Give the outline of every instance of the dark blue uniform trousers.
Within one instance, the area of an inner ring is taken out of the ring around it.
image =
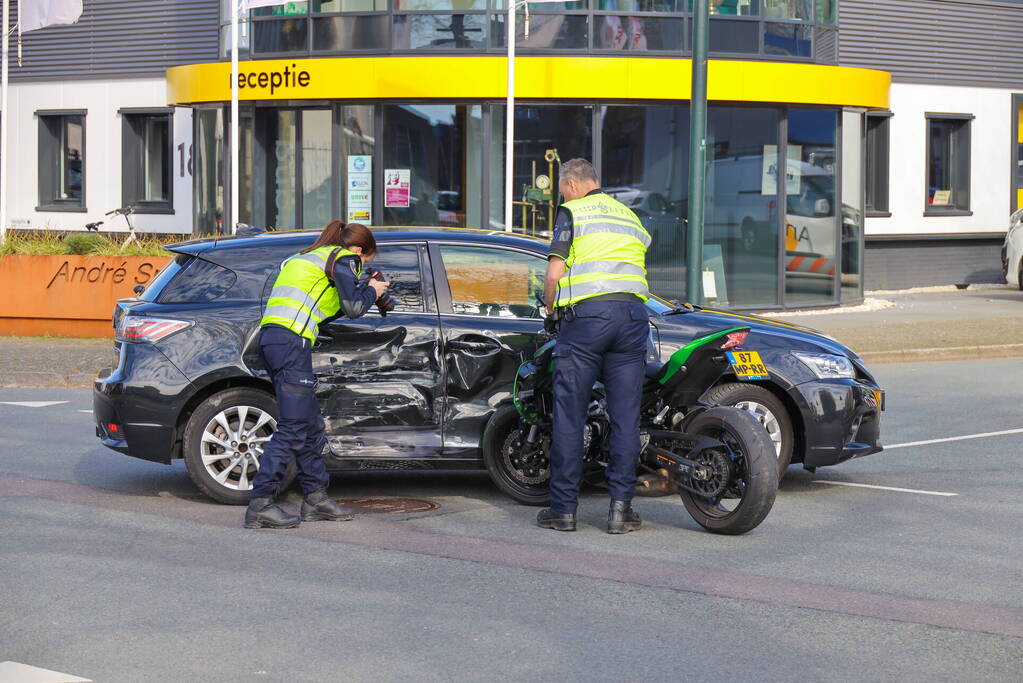
[[[612,499],[628,501],[633,498],[640,447],[639,408],[645,369],[645,357],[649,326],[647,307],[639,302],[583,300],[563,317],[554,356],[553,398],[553,434],[550,458],[551,471],[550,492],[552,511],[561,514],[575,513],[583,467],[583,432],[593,387],[597,379],[603,380],[611,426],[609,442],[610,456],[606,477]]]
[[[278,408],[277,427],[260,460],[260,468],[253,481],[252,498],[275,495],[289,465],[293,459],[297,462],[298,478],[303,492],[307,494],[326,487],[329,480],[322,454],[325,444],[324,424],[314,390],[316,382],[312,369],[311,349],[308,340],[282,327],[270,325],[260,330],[258,343],[262,358],[274,385]]]

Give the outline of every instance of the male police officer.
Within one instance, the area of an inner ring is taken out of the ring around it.
[[[644,374],[649,321],[644,303],[648,296],[644,257],[651,238],[633,212],[601,190],[594,167],[583,159],[572,159],[561,166],[559,189],[567,201],[559,208],[546,276],[545,299],[560,320],[560,332],[555,352],[553,426],[550,493],[552,507],[539,511],[538,526],[564,531],[576,530],[576,509],[583,462],[583,430],[593,386],[598,377],[603,380],[611,422],[610,461],[606,474],[611,497],[607,533],[626,533],[640,528],[641,518],[631,507],[640,448],[639,404]]]

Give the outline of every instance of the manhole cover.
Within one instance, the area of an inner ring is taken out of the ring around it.
[[[364,514],[377,514],[414,513],[425,512],[437,509],[439,505],[430,501],[419,499],[395,498],[360,498],[342,500],[341,504],[352,509],[355,513]]]

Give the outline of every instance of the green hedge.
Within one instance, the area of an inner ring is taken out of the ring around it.
[[[113,239],[99,234],[77,232],[64,235],[52,233],[32,234],[9,234],[5,240],[0,243],[0,256],[11,254],[46,255],[82,255],[169,256],[163,246],[181,239],[161,239],[150,237],[142,237],[123,247],[121,238]]]

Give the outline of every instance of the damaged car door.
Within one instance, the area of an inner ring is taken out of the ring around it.
[[[319,383],[317,392],[325,422],[329,449],[333,458],[356,459],[393,458],[419,458],[439,455],[441,447],[441,406],[443,393],[438,357],[439,334],[436,301],[430,281],[425,245],[382,243],[378,255],[367,267],[380,271],[390,285],[389,292],[395,301],[396,308],[383,317],[374,306],[364,317],[353,320],[341,318],[321,327],[319,341],[313,350],[313,368]]]
[[[464,457],[471,453],[476,457],[486,422],[498,404],[509,397],[517,368],[524,356],[534,353],[542,326],[536,295],[542,294],[546,263],[542,256],[518,249],[462,244],[431,243],[431,256],[436,274],[438,307],[440,311],[446,391],[443,421],[443,441],[445,457]]]

